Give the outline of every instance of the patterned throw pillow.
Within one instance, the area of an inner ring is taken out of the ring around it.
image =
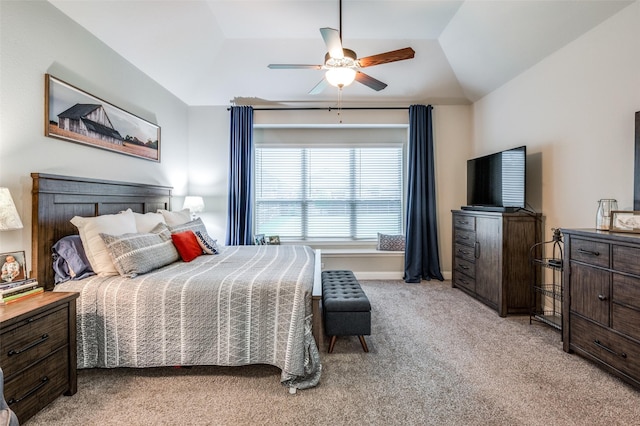
[[[217,240],[212,239],[208,234],[204,233],[204,234],[200,231],[194,231],[195,235],[197,238],[198,242],[204,253],[212,255],[220,253],[217,244]]]
[[[102,233],[100,234],[111,256],[118,273],[122,276],[132,278],[140,274],[146,273],[179,260],[180,256],[173,243],[170,231],[164,223],[160,223],[149,233],[132,233],[116,236]]]
[[[405,251],[405,239],[404,235],[390,235],[378,233],[378,239],[377,250],[386,251]]]

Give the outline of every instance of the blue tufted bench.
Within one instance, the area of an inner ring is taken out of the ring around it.
[[[371,335],[371,304],[352,271],[344,270],[330,270],[322,272],[322,289],[324,325],[326,334],[331,337],[328,352],[332,354],[338,336],[357,335],[365,352],[369,351],[363,335]]]

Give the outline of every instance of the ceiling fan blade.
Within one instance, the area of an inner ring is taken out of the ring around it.
[[[317,65],[295,64],[270,64],[269,63],[268,68],[273,69],[315,69],[319,70],[322,69],[322,65]]]
[[[380,81],[362,72],[358,71],[356,74],[355,80],[362,84],[367,86],[374,90],[378,91],[382,90],[387,87],[387,84]]]
[[[309,91],[309,94],[314,95],[321,93],[327,86],[328,85],[328,81],[324,77],[316,86]]]
[[[343,49],[342,44],[338,30],[326,27],[320,29],[323,39],[327,47],[327,50],[331,58],[340,59],[344,57]]]
[[[377,65],[398,61],[414,58],[415,52],[412,48],[408,47],[406,48],[400,49],[358,59],[361,68]]]

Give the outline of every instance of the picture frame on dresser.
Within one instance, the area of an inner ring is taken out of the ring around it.
[[[609,230],[612,232],[640,233],[640,211],[618,211],[616,210],[611,212],[611,218]]]

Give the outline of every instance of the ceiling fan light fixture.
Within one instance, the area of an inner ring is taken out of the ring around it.
[[[332,68],[328,69],[325,76],[328,82],[332,85],[340,88],[345,87],[351,84],[355,79],[356,75],[356,71],[354,68],[346,67],[339,68]]]

